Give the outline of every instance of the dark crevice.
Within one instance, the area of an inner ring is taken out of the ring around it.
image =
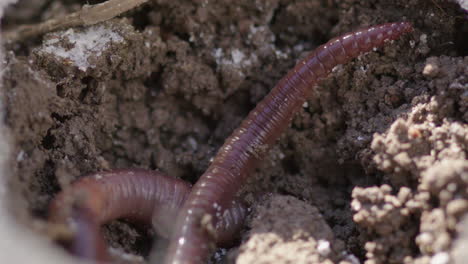
[[[187,165],[180,168],[183,169],[183,174],[182,172],[181,178],[191,183],[191,184],[195,184],[199,178],[203,173],[203,171],[201,172],[196,170],[194,167],[190,165]]]
[[[51,117],[61,123],[63,123],[71,118],[70,116],[65,115],[61,115],[55,112],[54,111],[51,115]]]
[[[300,168],[295,158],[291,155],[292,156],[285,157],[282,161],[282,166],[286,171],[289,174],[294,175],[300,173]]]
[[[85,85],[85,88],[82,89],[78,98],[81,102],[85,102],[89,94],[96,90],[98,83],[93,77],[89,76],[88,76],[81,79],[81,83]]]
[[[133,19],[132,20],[132,24],[136,30],[140,31],[140,32],[145,30],[147,26],[151,25],[151,22],[149,18],[149,13],[151,12],[151,8],[140,8],[135,10],[132,15]]]
[[[270,28],[277,23],[278,17],[280,13],[285,7],[285,5],[280,3],[276,9],[273,12],[271,19],[268,24]]]
[[[65,96],[65,92],[64,85],[62,84],[57,84],[56,87],[56,92],[57,96],[61,97],[62,98],[66,97]]]
[[[52,133],[53,129],[52,128],[48,130],[46,136],[42,139],[42,143],[41,141],[43,147],[48,150],[52,149],[54,146],[55,141],[56,139],[54,135]]]
[[[150,105],[149,102],[150,100],[154,100],[154,96],[155,98],[162,90],[161,76],[164,69],[159,70],[161,71],[156,72],[152,72],[150,76],[143,81],[144,86],[147,87],[146,105]]]
[[[455,37],[454,35],[455,48],[460,56],[468,56],[468,15],[467,13],[467,17],[463,18],[457,19],[455,26]]]
[[[169,51],[167,52],[166,53],[166,57],[168,57],[170,59],[175,59],[176,57],[176,52],[174,51]]]

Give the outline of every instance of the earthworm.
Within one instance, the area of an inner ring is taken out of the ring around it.
[[[95,173],[79,179],[56,196],[50,204],[49,212],[49,221],[52,223],[69,225],[73,230],[74,236],[69,246],[72,253],[80,257],[100,261],[110,261],[105,241],[99,230],[100,225],[114,219],[125,218],[131,221],[150,225],[152,224],[157,233],[167,238],[179,209],[189,193],[191,185],[182,180],[167,176],[160,172],[141,169],[120,169],[111,171]],[[218,244],[228,244],[241,227],[242,222],[246,214],[246,209],[241,202],[237,202],[227,210],[223,218],[217,225],[217,231],[219,235]]]
[[[345,63],[365,52],[369,51],[375,47],[381,47],[386,41],[396,39],[402,34],[412,31],[412,25],[408,22],[398,22],[379,25],[360,30],[337,37],[319,47],[287,73],[262,101],[251,111],[247,117],[225,142],[216,155],[207,170],[194,185],[178,216],[168,252],[165,259],[165,263],[170,264],[204,263],[213,249],[217,234],[214,230],[214,225],[222,216],[223,209],[227,208],[249,175],[271,146],[288,126],[293,116],[300,108],[311,93],[313,87],[337,65]]]

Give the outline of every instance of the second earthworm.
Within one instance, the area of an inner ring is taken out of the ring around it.
[[[74,235],[69,247],[73,254],[80,257],[101,262],[108,262],[110,258],[104,238],[100,231],[100,225],[114,219],[123,218],[136,222],[151,225],[159,235],[168,238],[173,227],[173,223],[179,209],[189,193],[191,185],[182,180],[167,176],[160,172],[141,169],[122,169],[96,173],[84,177],[78,180],[58,194],[51,203],[49,210],[49,222],[57,224],[66,224],[72,228]],[[217,225],[216,232],[219,232],[218,244],[228,244],[240,229],[246,213],[246,209],[241,202],[237,202],[224,213],[222,220]]]

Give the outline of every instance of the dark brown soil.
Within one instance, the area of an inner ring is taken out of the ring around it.
[[[32,223],[46,221],[48,202],[58,191],[86,173],[114,168],[139,167],[160,170],[193,183],[204,171],[224,140],[297,60],[330,38],[361,27],[387,22],[407,20],[415,24],[413,33],[335,69],[303,107],[243,192],[248,193],[273,193],[261,202],[252,201],[253,213],[249,218],[242,243],[227,252],[227,260],[242,263],[352,263],[424,263],[449,257],[457,234],[457,225],[468,210],[468,65],[468,25],[457,5],[443,0],[349,0],[177,1],[156,0],[116,19],[97,25],[51,33],[42,38],[15,45],[6,45],[6,65],[1,93],[6,107],[5,121],[13,137],[11,194],[19,198],[14,211],[29,228],[37,230]],[[10,29],[20,24],[42,21],[57,13],[67,13],[79,9],[83,1],[65,0],[22,1],[4,14],[3,27]],[[149,256],[151,232],[117,220],[106,227],[106,234],[112,246],[132,254]]]

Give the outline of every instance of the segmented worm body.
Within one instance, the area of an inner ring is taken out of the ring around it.
[[[365,52],[369,52],[372,48],[382,46],[385,41],[397,39],[400,35],[412,30],[411,24],[406,22],[384,24],[353,32],[333,39],[319,47],[305,59],[299,62],[249,114],[241,124],[225,142],[206,171],[196,183],[178,216],[177,222],[166,259],[166,263],[204,263],[212,250],[217,234],[211,230],[222,217],[223,211],[229,206],[236,194],[251,172],[279,136],[288,126],[293,116],[300,108],[311,93],[311,89],[337,65],[345,63]]]
[[[69,246],[70,250],[77,256],[98,261],[109,261],[110,259],[105,241],[100,231],[100,225],[114,219],[123,218],[136,222],[152,225],[156,232],[164,237],[169,237],[177,214],[191,189],[191,185],[182,180],[167,176],[160,172],[141,169],[121,169],[106,172],[94,173],[77,181],[57,195],[51,203],[49,219],[52,223],[69,224],[74,230],[74,237]],[[228,243],[240,229],[247,210],[240,202],[235,202],[226,212],[223,219],[218,224],[216,230],[218,234],[218,244]]]

